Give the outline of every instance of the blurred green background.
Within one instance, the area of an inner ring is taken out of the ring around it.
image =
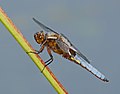
[[[91,60],[91,64],[107,76],[110,81],[109,83],[105,83],[101,81],[85,70],[79,66],[74,64],[70,61],[69,61],[54,53],[53,52],[54,58],[54,62],[49,66],[50,68],[59,80],[64,86],[70,94],[109,94],[120,93],[120,86],[119,82],[120,78],[119,74],[120,68],[119,69],[120,63],[119,61],[120,57],[120,41],[119,43],[120,37],[120,0],[0,0],[0,5],[12,20],[15,24],[21,31],[23,35],[24,35],[34,48],[38,50],[40,47],[35,41],[33,37],[34,33],[40,31],[41,29],[37,24],[33,22],[32,18],[34,17],[38,20],[44,24],[48,26],[57,32],[65,34],[76,47],[85,55]],[[36,94],[40,93],[45,94],[56,94],[56,92],[41,73],[32,61],[13,38],[2,24],[0,23],[0,65],[0,94]],[[49,57],[45,50],[40,56],[46,61]]]

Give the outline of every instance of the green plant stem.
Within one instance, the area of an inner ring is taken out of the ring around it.
[[[7,29],[15,39],[20,45],[23,49],[26,53],[27,52],[34,51],[32,47],[21,33],[20,30],[17,29],[17,28],[6,14],[2,9],[0,6],[0,20]],[[54,88],[57,92],[59,94],[68,94],[67,92],[62,85],[57,79],[54,75],[50,70],[48,67],[46,67],[43,72],[43,74],[50,83]],[[29,56],[33,61],[39,69],[40,71],[42,70],[44,66],[44,62],[43,61],[39,56],[35,54],[30,53],[28,54]]]

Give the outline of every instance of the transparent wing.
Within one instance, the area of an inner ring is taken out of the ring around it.
[[[79,57],[80,56],[86,61],[89,63],[91,62],[86,58],[88,57],[86,57],[74,46],[64,34],[61,34],[61,39],[57,42],[58,44],[61,48],[63,50],[66,52],[66,50],[69,54],[69,48],[76,52],[78,55],[79,53]]]
[[[52,32],[56,34],[58,34],[58,33],[51,29],[46,26],[34,18],[32,19],[43,29],[47,32]]]
[[[80,65],[84,68],[90,72],[98,78],[102,80],[103,81],[108,82],[110,80],[106,79],[106,77],[104,75],[95,68],[90,64],[88,63],[84,60],[78,55],[77,55],[72,59],[74,59],[76,63]]]
[[[84,56],[73,44],[73,46],[76,50],[77,54],[80,56],[86,61],[90,64],[90,62],[86,56]]]

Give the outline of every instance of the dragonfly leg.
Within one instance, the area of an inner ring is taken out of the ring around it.
[[[47,40],[46,40],[40,45],[41,47],[39,51],[37,50],[34,51],[36,52],[29,51],[31,52],[26,52],[28,53],[32,53],[37,54],[41,53],[44,49],[45,46],[44,45],[46,44]]]
[[[44,67],[41,72],[44,72],[42,71],[46,68],[45,67],[52,63],[53,59],[53,57],[51,51],[49,47],[47,47],[47,50],[50,57],[50,59],[49,59],[44,63],[46,63]]]
[[[26,53],[32,53],[37,54],[41,53],[44,49],[44,45],[42,45],[40,49],[41,50],[35,50],[34,52],[32,51]]]

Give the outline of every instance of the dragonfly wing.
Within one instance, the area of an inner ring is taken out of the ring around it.
[[[108,82],[110,80],[106,79],[106,77],[104,75],[95,68],[90,64],[84,60],[78,55],[77,55],[73,58],[75,62],[76,63],[80,65],[84,68],[90,72],[98,78],[102,80],[103,81]]]
[[[86,61],[90,64],[90,62],[87,57],[80,52],[75,46],[74,46],[73,46],[75,50],[76,48],[76,53],[80,56]]]
[[[52,32],[56,34],[58,34],[58,33],[46,26],[34,18],[32,19],[43,29],[47,32]]]
[[[69,52],[67,53],[71,53],[69,51],[69,49],[71,49],[76,53],[80,55],[78,56],[80,56],[86,61],[89,63],[91,62],[86,58],[88,57],[86,57],[73,45],[65,35],[61,33],[61,37],[59,41],[58,40],[58,44],[63,50]],[[65,47],[63,46],[64,44],[65,46]],[[67,49],[64,48],[66,47]]]
[[[69,53],[69,46],[60,40],[59,39],[57,40],[56,41],[61,50],[65,53]]]
[[[70,54],[68,55],[71,55],[69,51],[69,50],[71,46],[71,44],[69,40],[62,34],[60,34],[58,39],[56,41],[61,50],[63,50],[63,52],[68,53]]]

